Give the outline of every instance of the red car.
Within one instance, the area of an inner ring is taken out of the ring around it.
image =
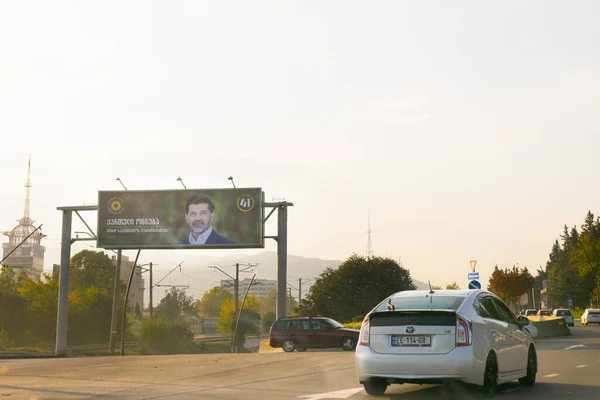
[[[330,318],[322,317],[290,317],[277,320],[272,326],[269,333],[270,342],[270,346],[274,348],[282,348],[286,352],[292,352],[296,349],[299,353],[305,351],[309,348],[341,348],[346,351],[353,351],[356,347],[359,335],[359,330],[344,328],[342,324]]]

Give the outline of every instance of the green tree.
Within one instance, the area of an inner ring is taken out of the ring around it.
[[[327,268],[315,281],[299,308],[300,313],[306,315],[318,315],[327,316],[342,321],[351,321],[356,315],[364,315],[389,295],[400,291],[417,289],[412,282],[409,270],[400,266],[394,259],[382,257],[365,257],[354,254],[341,264],[337,269]]]
[[[431,290],[435,290],[433,291],[439,290],[443,290],[443,287],[441,286],[436,285],[432,285],[431,288]]]
[[[72,256],[70,263],[70,289],[80,288],[84,289],[93,286],[106,290],[112,293],[114,284],[114,280],[115,268],[111,259],[104,252],[100,251],[83,250]]]
[[[232,294],[225,288],[215,286],[208,291],[204,293],[201,299],[197,303],[197,311],[201,317],[218,317],[220,314],[221,308],[225,299],[232,298]]]
[[[165,316],[173,320],[185,315],[195,315],[196,311],[195,302],[193,297],[187,295],[185,289],[173,287],[166,291],[165,292],[165,297],[163,297],[158,305],[154,310],[155,314]]]
[[[50,344],[55,340],[58,292],[59,287],[58,281],[49,279],[37,281],[27,277],[22,280],[21,284],[18,288],[18,292],[25,301],[27,305],[27,313],[22,317],[26,319],[29,328],[25,339],[30,343],[44,345]]]
[[[460,290],[460,289],[459,285],[455,282],[451,283],[446,286],[446,290]]]

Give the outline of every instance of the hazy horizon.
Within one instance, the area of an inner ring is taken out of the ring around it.
[[[600,46],[599,2],[587,1],[572,3],[540,0],[527,2],[368,2],[352,1],[310,2],[131,2],[75,3],[62,1],[0,4],[0,34],[9,39],[0,43],[0,130],[3,134],[0,231],[10,231],[23,213],[28,155],[32,160],[31,218],[43,224],[46,272],[60,259],[61,216],[57,206],[95,204],[98,190],[121,190],[117,177],[130,189],[180,189],[179,176],[188,188],[231,187],[230,175],[238,187],[262,187],[268,199],[284,197],[295,204],[289,211],[289,254],[342,261],[353,253],[366,254],[368,214],[370,210],[373,254],[401,259],[416,280],[466,285],[470,259],[476,259],[484,287],[495,265],[528,267],[532,273],[545,262],[564,225],[581,225],[588,210],[599,213],[600,189],[593,184],[600,161],[591,154],[600,142]],[[191,256],[187,251],[141,251],[140,264],[162,258],[165,270]],[[275,235],[275,216],[267,223],[267,235]],[[95,229],[95,213],[83,212],[87,222]],[[72,254],[91,245],[83,242],[72,245]],[[199,286],[211,282],[212,276],[199,275]],[[239,259],[262,250],[239,250]],[[87,230],[75,217],[73,231]],[[276,251],[275,241],[267,240],[265,250]],[[205,251],[218,257],[229,251]]]

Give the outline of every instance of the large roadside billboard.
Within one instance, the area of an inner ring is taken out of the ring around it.
[[[262,204],[263,194],[261,188],[228,188],[226,189],[115,191],[99,191],[98,204],[97,247],[108,249],[167,249],[200,248],[264,248],[263,231],[263,211]]]

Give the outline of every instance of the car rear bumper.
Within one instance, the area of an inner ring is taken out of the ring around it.
[[[447,380],[458,380],[468,383],[481,385],[483,366],[476,362],[473,354],[474,346],[457,347],[445,354],[384,354],[374,352],[370,347],[358,345],[355,354],[355,362],[359,382],[363,383],[371,378],[383,378],[393,382],[417,383],[421,382],[426,383]]]

